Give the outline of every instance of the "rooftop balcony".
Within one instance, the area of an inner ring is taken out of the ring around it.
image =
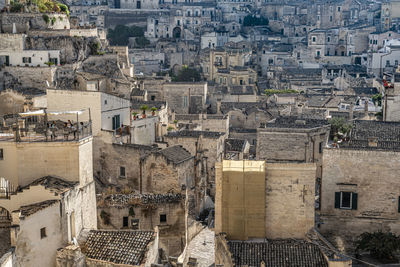
[[[79,115],[76,116],[76,121],[56,119],[48,121],[47,116],[52,115],[56,114],[49,113],[30,112],[26,113],[13,114],[4,116],[2,125],[0,125],[0,141],[14,142],[69,142],[78,141],[92,135],[92,128],[91,119],[89,122],[79,121]]]

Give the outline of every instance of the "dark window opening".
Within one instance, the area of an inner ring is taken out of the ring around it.
[[[319,144],[319,153],[322,153],[323,148],[323,144],[321,141]]]
[[[4,154],[3,149],[0,149],[0,160],[3,160],[4,158]]]
[[[165,214],[160,214],[160,223],[166,223],[167,221],[167,215]]]
[[[42,240],[44,238],[47,237],[46,232],[46,228],[45,227],[40,229],[40,234]]]
[[[125,167],[121,166],[120,167],[120,177],[125,177],[126,175],[125,171]]]
[[[123,227],[128,227],[128,217],[123,217]]]

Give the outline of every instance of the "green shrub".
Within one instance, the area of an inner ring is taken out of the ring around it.
[[[43,19],[46,23],[47,25],[50,21],[50,19],[48,15],[47,14],[43,14],[42,19],[43,17]]]
[[[365,232],[359,236],[355,244],[357,252],[362,251],[368,251],[373,258],[381,260],[387,263],[391,263],[399,261],[395,258],[395,253],[399,251],[400,247],[400,237],[396,235],[389,232],[385,233],[379,231],[372,233]]]
[[[51,24],[54,25],[56,21],[56,18],[54,16],[51,20]]]
[[[24,6],[22,6],[24,5],[18,2],[12,2],[11,5],[10,11],[14,13],[23,11]]]

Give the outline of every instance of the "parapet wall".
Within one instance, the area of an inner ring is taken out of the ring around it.
[[[13,33],[15,24],[16,33],[27,33],[31,29],[38,29],[36,30],[45,29],[52,29],[57,30],[66,29],[70,29],[69,18],[64,14],[54,14],[32,13],[3,13],[1,19],[1,28],[3,32],[8,33]],[[47,24],[44,18],[47,14],[49,20]]]

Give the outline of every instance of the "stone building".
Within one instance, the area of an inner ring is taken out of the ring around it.
[[[383,120],[386,121],[400,121],[400,111],[399,107],[400,97],[400,73],[396,73],[393,75],[393,79],[392,81],[393,85],[394,86],[385,88],[383,103],[383,111],[382,109],[383,116]]]
[[[173,83],[167,83],[163,84],[163,100],[167,102],[171,110],[179,114],[195,114],[202,113],[206,110],[207,86],[207,82],[175,82]]]
[[[314,205],[315,171],[316,167],[314,163],[266,163],[262,161],[224,161],[216,165],[216,181],[217,187],[215,229],[215,265],[220,264],[226,266],[279,266],[289,264],[289,266],[329,266],[328,262],[334,262],[335,266],[351,266],[351,260],[340,256],[336,249],[322,238],[319,233],[313,230],[314,224]],[[319,249],[323,246],[329,248],[329,253],[325,255],[326,251]]]
[[[353,242],[362,232],[389,231],[399,235],[399,205],[400,193],[397,179],[399,170],[397,162],[400,141],[399,136],[400,124],[396,122],[354,121],[349,141],[340,144],[340,148],[332,148],[324,150],[323,159],[323,168],[321,194],[321,218],[320,231],[328,238],[347,251],[352,252]]]
[[[225,115],[213,114],[175,114],[175,120],[177,120],[178,127],[182,129],[187,129],[199,131],[205,131],[220,132],[229,133],[229,117]]]
[[[179,194],[173,194],[120,194],[104,195],[98,199],[98,223],[100,229],[119,229],[124,230],[128,229],[146,231],[152,231],[155,227],[159,228],[160,247],[166,255],[173,256],[177,256],[183,251],[185,242],[185,195]]]
[[[224,159],[231,160],[239,160],[248,159],[249,155],[250,145],[248,141],[244,139],[237,139],[229,138],[225,140],[225,146],[224,144],[225,152]]]
[[[95,166],[95,174],[107,185],[122,190],[128,190],[141,193],[156,193],[181,192],[182,188],[194,186],[193,155],[178,145],[168,147],[164,149],[160,149],[148,146],[132,144],[123,144],[115,143],[111,145],[106,144],[96,148],[95,157],[101,159]]]
[[[215,163],[219,162],[223,159],[224,151],[224,141],[226,137],[227,137],[225,133],[219,132],[203,131],[199,131],[181,130],[183,131],[170,132],[164,136],[164,141],[168,143],[169,146],[180,145],[188,151],[197,159],[201,162],[202,166],[197,168],[202,171],[202,175],[206,177],[207,187],[213,189],[214,185],[215,169]]]
[[[93,123],[92,127],[94,136],[100,135],[101,131],[112,131],[121,127],[121,125],[130,125],[130,101],[113,95],[97,91],[60,90],[48,89],[47,92],[47,107],[49,111],[58,110],[62,111],[75,110],[86,110],[82,115],[84,120],[89,120],[89,116]],[[64,115],[62,118],[66,120],[72,120],[76,121],[76,116],[68,115]]]
[[[309,119],[303,119],[296,117],[279,117],[274,120],[266,123],[257,129],[257,160],[265,160],[268,162],[315,162],[317,167],[316,177],[321,179],[322,171],[322,158],[323,152],[328,140],[330,130],[330,126],[328,122],[323,120]]]
[[[77,136],[78,137],[68,141],[64,139],[63,135],[53,134],[46,136],[46,125],[43,120],[39,119],[35,122],[30,122],[20,119],[19,124],[27,123],[28,131],[17,131],[13,133],[12,129],[19,128],[14,125],[3,126],[0,141],[1,160],[0,164],[0,207],[8,212],[10,224],[16,226],[8,229],[11,235],[11,246],[15,247],[13,263],[19,266],[54,266],[56,259],[56,250],[79,237],[85,229],[97,229],[95,188],[93,180],[92,149],[92,137],[90,132],[84,132],[82,128]],[[20,113],[21,117],[29,114]],[[0,241],[7,242],[7,238]]]

